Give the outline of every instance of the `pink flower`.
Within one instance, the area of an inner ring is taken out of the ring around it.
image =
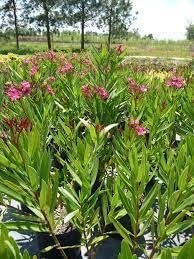
[[[27,95],[31,93],[31,86],[29,82],[27,81],[23,81],[21,84],[21,90],[22,94]]]
[[[139,92],[144,93],[148,91],[148,87],[144,85],[140,85],[142,86],[139,86]]]
[[[184,87],[186,83],[183,77],[179,76],[173,76],[166,82],[166,86],[178,89],[183,88],[184,88]]]
[[[30,69],[30,75],[33,76],[38,72],[38,67],[39,66],[35,65]]]
[[[130,87],[131,86],[137,86],[137,84],[135,80],[129,77],[127,80]]]
[[[92,95],[92,91],[90,87],[88,86],[90,85],[83,85],[81,89],[82,93],[85,97],[91,97]]]
[[[148,86],[144,85],[138,85],[134,79],[130,78],[128,78],[129,90],[131,92],[134,94],[139,95],[137,94],[142,94],[148,92],[148,88],[149,90]]]
[[[106,100],[109,98],[109,94],[104,87],[97,87],[95,90],[96,94],[101,98],[99,99]]]
[[[129,123],[129,127],[134,129],[135,133],[139,136],[141,136],[145,135],[148,131],[143,125],[141,125],[138,119],[132,119]]]
[[[144,126],[138,125],[135,127],[135,131],[137,135],[142,136],[146,134],[147,132],[146,128]]]
[[[55,93],[52,87],[48,85],[46,89],[48,92],[49,93],[52,95],[55,95]]]
[[[22,92],[14,86],[11,86],[7,91],[7,93],[6,93],[8,97],[9,97],[11,101],[15,101],[20,99],[22,96]]]
[[[119,55],[120,54],[124,51],[124,48],[121,44],[119,45],[118,46],[116,49]]]
[[[50,60],[54,60],[56,57],[56,53],[52,52],[52,51],[48,52],[47,53],[47,58]]]
[[[25,65],[29,65],[30,63],[30,59],[27,58],[23,60],[23,64]]]
[[[67,63],[58,69],[58,73],[62,74],[66,74],[67,73],[72,72],[73,68],[73,67],[71,63]]]

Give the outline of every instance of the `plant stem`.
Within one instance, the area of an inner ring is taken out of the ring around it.
[[[151,252],[149,256],[148,255],[148,259],[152,259],[154,256],[156,252],[156,248],[159,241],[159,239],[157,239],[153,245],[152,251]]]
[[[46,222],[48,228],[50,233],[51,234],[54,241],[57,247],[57,248],[61,248],[61,245],[54,232],[53,231],[53,230],[48,219],[47,220],[47,216],[45,212],[43,211],[45,210],[41,210],[42,213]],[[68,258],[63,249],[59,249],[61,255],[63,259],[68,259]],[[36,194],[35,195],[38,202],[39,199]]]
[[[59,249],[61,255],[64,259],[68,259],[68,258],[63,249],[60,249],[61,245],[54,232],[53,231],[51,226],[44,212],[43,213],[43,214],[47,223],[47,225],[49,229],[50,234],[51,234],[53,239],[55,243]]]

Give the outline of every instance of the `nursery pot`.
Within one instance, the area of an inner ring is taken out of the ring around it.
[[[40,253],[40,258],[43,259],[61,259],[62,257],[60,253],[59,249],[55,248],[47,252],[42,252],[40,251],[47,247],[52,246],[55,244],[53,239],[51,235],[48,233],[43,232],[45,233],[38,233],[38,242]],[[76,229],[70,229],[70,230],[65,232],[65,233],[55,235],[60,243],[61,247],[70,246],[79,246],[81,243],[81,236],[80,232]],[[64,251],[69,259],[81,259],[81,249],[82,248],[78,247],[76,248],[72,248],[64,249]]]
[[[21,204],[21,211],[25,214],[32,214],[32,212],[28,207],[23,204]]]

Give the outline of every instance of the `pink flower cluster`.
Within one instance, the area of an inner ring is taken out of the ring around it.
[[[47,85],[46,89],[49,94],[51,95],[55,95],[55,92],[52,87],[53,86]]]
[[[93,92],[89,85],[83,85],[81,89],[82,93],[85,97],[91,97],[93,94]]]
[[[31,86],[29,82],[28,81],[24,81],[22,82],[21,82],[19,86],[11,85],[9,87],[6,92],[7,96],[9,97],[11,101],[15,101],[20,99],[25,96],[30,94],[31,92]]]
[[[52,51],[50,51],[46,53],[47,55],[48,60],[54,60],[56,57],[56,53]]]
[[[69,73],[73,71],[73,65],[70,63],[66,63],[66,64],[60,67],[59,66],[58,73],[61,74],[65,74]]]
[[[52,86],[56,79],[54,76],[50,76],[46,81],[44,86],[46,91],[51,95],[55,95],[55,92],[53,88],[52,87]]]
[[[138,85],[136,81],[134,79],[130,78],[128,78],[128,83],[129,91],[132,92],[132,93],[137,95],[142,94],[148,92],[148,88],[149,90],[148,86],[144,85]]]
[[[91,97],[95,95],[99,97],[100,99],[105,101],[109,98],[109,94],[105,88],[101,86],[97,87],[94,87],[93,89],[88,85],[83,85],[81,89],[82,93],[85,97]]]
[[[172,76],[166,83],[166,86],[178,89],[183,88],[184,88],[184,87],[186,83],[183,77],[179,76],[174,76],[176,75]]]
[[[103,100],[107,100],[109,98],[109,94],[104,87],[96,87],[95,90],[95,92],[99,98]]]
[[[142,125],[140,123],[138,119],[134,119],[129,122],[129,127],[134,129],[135,133],[139,136],[142,136],[146,134],[147,132],[148,134],[148,130]]]
[[[30,75],[32,76],[36,75],[36,74],[38,71],[38,66],[37,65],[33,65],[31,69],[30,70]]]

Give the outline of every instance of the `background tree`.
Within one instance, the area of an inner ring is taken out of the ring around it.
[[[41,27],[46,27],[46,31],[48,48],[49,50],[52,48],[51,39],[51,28],[55,27],[58,24],[62,22],[61,16],[60,16],[59,12],[59,8],[62,2],[62,0],[24,0],[24,14],[30,24],[34,23]]]
[[[81,29],[81,50],[83,50],[85,46],[85,31],[86,23],[93,20],[97,17],[97,11],[98,13],[100,3],[96,0],[66,0],[63,5],[62,7],[62,11],[66,21],[70,26],[74,26],[78,24],[80,25]]]
[[[0,11],[0,20],[2,21],[1,24],[1,28],[6,29],[4,28],[10,29],[14,26],[15,35],[16,41],[16,46],[18,50],[19,48],[19,33],[18,16],[19,18],[18,12],[18,8],[17,3],[19,6],[20,1],[18,0],[16,5],[16,0],[4,0],[4,2],[2,6],[1,4]]]
[[[188,40],[194,40],[194,24],[190,24],[186,29],[186,35]]]
[[[100,6],[101,10],[100,15],[100,19],[99,26],[104,26],[108,28],[108,46],[110,49],[111,41],[112,37],[116,36],[120,36],[121,37],[128,32],[129,28],[131,24],[134,19],[134,17],[132,14],[132,8],[133,6],[131,0],[100,0]]]

